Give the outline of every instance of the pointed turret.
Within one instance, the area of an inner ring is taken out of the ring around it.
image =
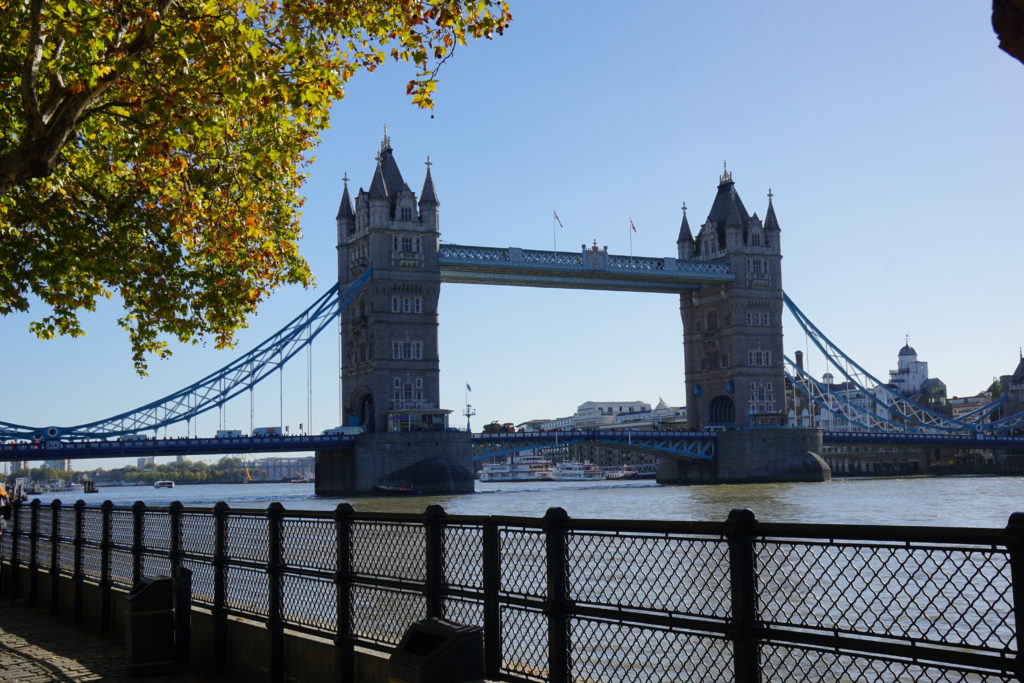
[[[368,194],[370,199],[384,199],[388,197],[388,191],[383,170],[381,157],[379,155],[377,159],[377,164],[373,178],[371,182]]]
[[[677,240],[678,257],[682,259],[685,258],[692,258],[695,250],[695,245],[693,236],[688,221],[686,204],[684,203],[682,208],[683,210],[683,216]]]
[[[436,232],[439,231],[439,202],[432,179],[431,168],[432,163],[428,155],[425,165],[427,169],[423,187],[420,196],[419,204],[420,214],[420,218],[424,226]]]
[[[428,155],[426,163],[427,170],[419,202],[421,206],[428,203],[438,205],[439,201],[435,190],[430,169],[432,163]]]
[[[769,204],[764,224],[764,228],[767,230],[771,230],[780,231],[780,229],[773,205],[772,198],[773,200],[773,194],[770,188],[768,194]]]
[[[347,172],[343,177],[344,188],[343,195],[336,218],[339,221],[346,219],[352,219],[354,222],[355,215],[348,187],[348,179]]]

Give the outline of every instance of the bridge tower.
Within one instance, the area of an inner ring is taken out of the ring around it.
[[[697,291],[682,294],[680,306],[684,329],[685,372],[689,428],[698,429],[713,425],[741,427],[784,424],[785,408],[782,331],[783,292],[782,288],[780,230],[769,189],[767,213],[763,222],[757,216],[748,214],[736,190],[731,172],[724,168],[711,209],[695,239],[692,235],[685,211],[677,242],[679,258],[726,262],[736,277],[734,283],[702,285]]]
[[[341,315],[342,360],[341,377],[342,412],[345,424],[359,424],[368,432],[384,432],[388,411],[439,408],[439,377],[437,304],[440,290],[440,272],[437,258],[439,231],[439,203],[431,177],[429,157],[423,187],[418,199],[402,177],[386,129],[368,192],[360,188],[353,207],[347,179],[337,218],[338,272],[342,289],[372,266],[374,274]]]

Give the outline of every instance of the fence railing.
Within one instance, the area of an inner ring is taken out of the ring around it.
[[[981,529],[760,523],[749,510],[734,510],[725,523],[573,519],[557,507],[542,518],[456,516],[432,505],[423,515],[358,513],[346,503],[331,511],[288,511],[276,502],[263,511],[230,509],[224,502],[208,508],[130,506],[39,505],[18,506],[0,546],[4,572],[20,566],[4,583],[13,594],[37,601],[41,574],[52,573],[71,579],[76,614],[80,619],[86,582],[107,593],[102,621],[110,628],[109,592],[180,566],[192,570],[193,602],[214,614],[214,651],[224,656],[229,615],[262,621],[271,634],[268,671],[282,679],[285,629],[333,638],[342,679],[353,671],[355,644],[384,652],[394,648],[409,623],[431,615],[483,626],[488,678],[509,681],[738,681],[1020,681],[1024,598],[1024,513],[1013,514],[1006,529]],[[57,606],[61,582],[49,580],[50,605]]]

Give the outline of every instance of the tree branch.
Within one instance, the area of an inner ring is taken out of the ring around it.
[[[41,23],[41,16],[43,8],[43,0],[31,0],[29,9],[30,17],[30,25],[29,42],[26,52],[26,56],[22,72],[22,96],[27,128],[33,136],[42,133],[44,123],[40,115],[37,87],[39,66],[42,58],[45,37],[42,32]]]

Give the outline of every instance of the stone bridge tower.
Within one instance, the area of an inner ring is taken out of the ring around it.
[[[401,175],[386,130],[368,192],[360,188],[353,205],[345,177],[345,189],[337,217],[338,273],[342,289],[372,266],[372,277],[341,314],[342,368],[342,408],[345,424],[359,424],[368,432],[385,432],[387,411],[439,408],[439,375],[437,306],[440,288],[440,274],[437,257],[439,232],[439,203],[431,177],[429,158],[424,184],[418,200]]]
[[[731,427],[785,424],[785,382],[783,366],[782,322],[783,296],[781,269],[780,229],[772,203],[771,192],[764,222],[748,214],[737,192],[730,171],[724,169],[711,210],[695,239],[691,233],[685,211],[677,243],[679,258],[721,261],[727,263],[737,279],[731,284],[702,285],[699,290],[681,295],[681,312],[684,329],[685,372],[689,428],[697,429],[712,425]]]

